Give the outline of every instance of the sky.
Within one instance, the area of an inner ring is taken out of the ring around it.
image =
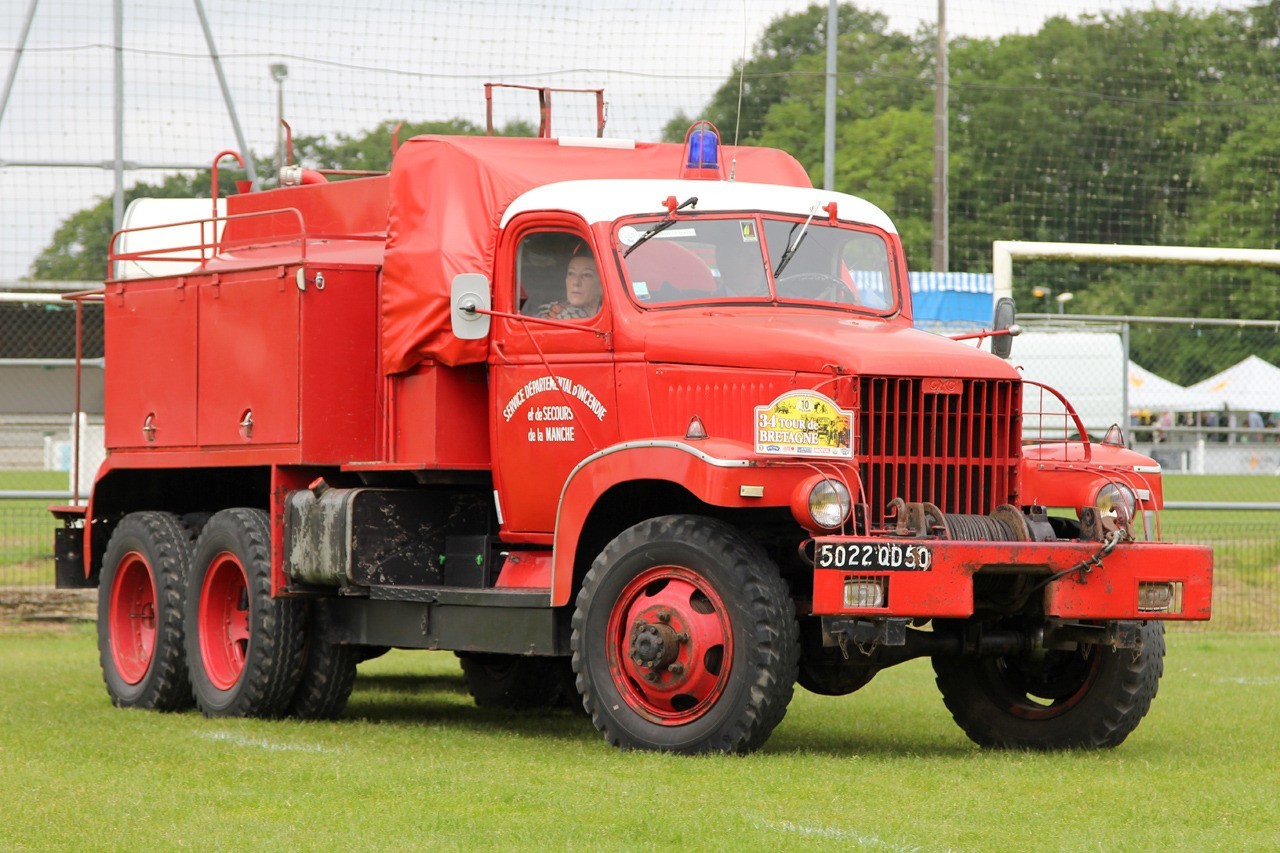
[[[343,0],[314,0],[304,6],[283,0],[203,0],[247,147],[266,155],[275,149],[277,95],[267,67],[280,61],[290,69],[283,87],[286,116],[298,134],[359,133],[390,117],[417,120],[458,117],[484,123],[483,82],[605,88],[609,107],[607,136],[653,139],[678,110],[694,117],[771,20],[810,5],[790,0],[651,0],[644,4],[573,0],[542,4],[532,0],[370,0],[357,6]],[[112,4],[100,0],[34,0],[35,15],[0,125],[0,282],[21,277],[61,220],[112,191],[112,175],[106,169],[45,165],[57,161],[101,164],[112,159]],[[182,0],[124,0],[125,160],[145,166],[204,166],[222,148],[239,148],[193,3]],[[1123,0],[947,0],[948,33],[980,37],[1035,32],[1046,18],[1171,5]],[[893,28],[911,32],[935,21],[938,0],[862,0],[855,5],[885,11]],[[587,95],[554,95],[556,135],[592,134],[593,103]],[[0,2],[0,66],[8,79],[31,0]],[[534,95],[520,90],[501,90],[494,100],[495,120],[536,119]],[[1180,0],[1182,9],[1241,7],[1248,3]],[[130,171],[128,181],[161,179],[167,169]]]

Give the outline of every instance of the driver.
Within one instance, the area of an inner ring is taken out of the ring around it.
[[[538,317],[561,320],[585,319],[595,316],[600,310],[602,299],[602,291],[595,259],[585,244],[579,243],[575,248],[566,266],[565,283],[565,300],[542,304],[536,311]]]

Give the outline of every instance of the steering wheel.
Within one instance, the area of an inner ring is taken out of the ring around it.
[[[849,300],[841,298],[842,294],[846,296],[850,294],[844,282],[833,276],[822,273],[808,272],[784,276],[777,280],[778,296],[802,299],[833,302],[845,302]]]

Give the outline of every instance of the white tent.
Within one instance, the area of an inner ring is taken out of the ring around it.
[[[1208,395],[1174,383],[1154,373],[1131,361],[1128,368],[1128,405],[1131,412],[1142,410],[1157,412],[1169,411],[1180,412],[1198,411],[1221,408],[1221,404]]]
[[[1235,411],[1280,412],[1280,369],[1255,355],[1251,355],[1235,365],[1187,388],[1208,401],[1209,405],[1202,406],[1204,410],[1220,410],[1226,408]]]

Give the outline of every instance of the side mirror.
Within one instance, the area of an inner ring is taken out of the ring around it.
[[[481,273],[458,274],[451,284],[451,330],[456,337],[462,340],[478,340],[487,337],[490,331],[490,315],[481,312],[491,310],[489,279]]]
[[[1020,328],[1015,321],[1015,304],[1013,299],[1008,297],[1001,297],[996,303],[994,310],[992,328],[996,332],[1003,332],[1007,330],[1007,334],[999,334],[991,338],[991,352],[999,358],[1006,359],[1010,357],[1012,346],[1012,338],[1020,333]]]

